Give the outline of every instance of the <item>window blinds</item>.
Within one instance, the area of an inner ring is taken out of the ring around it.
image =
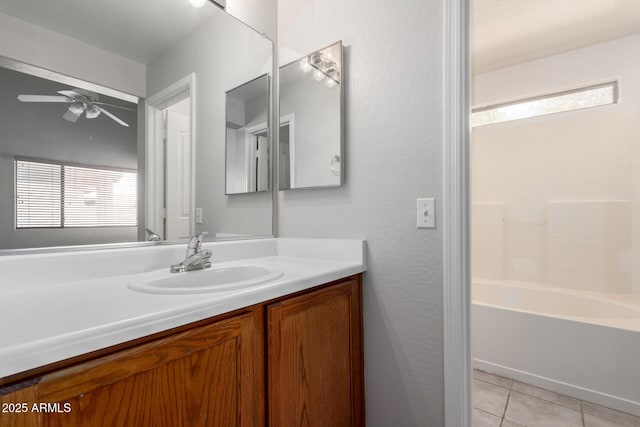
[[[49,227],[47,228],[75,227],[137,226],[137,177],[135,171],[125,171],[74,165],[60,164],[37,161],[16,160],[16,228]]]

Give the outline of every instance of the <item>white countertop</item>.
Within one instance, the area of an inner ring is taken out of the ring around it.
[[[266,301],[362,272],[366,269],[364,258],[364,242],[359,240],[323,239],[264,239],[252,241],[211,243],[204,246],[214,250],[214,264],[220,266],[243,264],[266,266],[283,272],[282,276],[271,282],[237,290],[181,295],[144,294],[130,289],[126,285],[133,279],[157,270],[159,261],[184,251],[183,245],[119,250],[100,250],[78,253],[24,255],[0,259],[0,372],[1,378],[224,313]],[[118,271],[117,262],[138,257],[144,268],[140,272],[136,263],[128,263]],[[84,262],[80,272],[74,276],[74,263]],[[47,277],[46,267],[49,262],[57,268]],[[93,263],[96,267],[95,278],[89,275]],[[26,266],[32,267],[21,275],[19,270]],[[116,263],[115,267],[105,268],[104,263]]]

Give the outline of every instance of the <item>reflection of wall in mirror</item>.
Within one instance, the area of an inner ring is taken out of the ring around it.
[[[70,89],[65,85],[0,67],[0,128],[2,132],[0,136],[0,249],[106,243],[136,241],[137,227],[15,229],[14,156],[45,160],[71,162],[75,164],[137,169],[137,115],[135,111],[117,110],[117,115],[131,126],[123,127],[103,115],[93,119],[80,118],[75,124],[61,118],[69,106],[65,103],[23,103],[17,100],[17,94],[32,94],[55,95],[58,90]],[[109,102],[107,98],[101,95],[101,100]],[[128,104],[132,109],[137,107],[133,104]]]
[[[247,192],[247,168],[246,155],[245,132],[245,105],[242,101],[227,95],[226,115],[227,126],[226,145],[226,193],[231,194],[242,193]]]
[[[196,224],[196,232],[207,231],[212,235],[219,233],[230,233],[258,235],[272,235],[272,207],[270,192],[247,194],[240,197],[225,196],[225,140],[227,129],[225,122],[225,92],[272,70],[272,43],[224,13],[217,13],[170,50],[149,64],[147,70],[147,93],[154,94],[191,72],[196,73],[196,186],[195,190],[196,206],[203,208],[204,224]]]
[[[295,188],[340,185],[340,176],[333,173],[330,169],[332,157],[340,152],[341,129],[340,104],[340,86],[329,88],[321,82],[317,82],[308,75],[302,75],[306,78],[298,78],[280,87],[280,116],[295,114],[295,159]],[[298,72],[297,67],[293,72]]]
[[[117,54],[95,47],[84,42],[44,28],[0,12],[0,28],[2,33],[0,37],[0,55],[29,64],[36,65],[45,69],[51,70],[138,96],[145,96],[145,65],[123,57]]]

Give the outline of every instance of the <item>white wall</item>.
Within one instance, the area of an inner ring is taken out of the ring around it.
[[[270,40],[275,42],[277,35],[277,0],[226,0],[226,11],[230,14],[236,17],[259,32],[266,35]]]
[[[629,53],[640,51],[640,34],[478,75],[473,80],[473,103],[478,106],[518,99],[619,79],[621,94],[618,104],[473,128],[471,149],[473,221],[473,277],[544,283],[559,287],[608,292],[639,292],[640,222],[640,121],[640,57]],[[495,225],[501,219],[502,246],[498,243]],[[489,212],[491,204],[502,204],[503,208]]]
[[[0,40],[0,55],[22,62],[66,75],[142,97],[146,95],[146,66],[102,49],[97,48],[77,40],[43,28],[0,12],[0,26],[2,33]]]
[[[174,47],[149,64],[147,68],[147,91],[151,96],[192,72],[196,73],[196,180],[195,190],[196,206],[203,208],[204,224],[196,224],[196,232],[207,231],[212,235],[219,233],[262,235],[272,235],[272,193],[259,193],[225,196],[225,93],[271,70],[272,46],[270,42],[226,14],[221,12],[214,15]]]
[[[368,239],[368,268],[364,284],[364,325],[367,425],[375,427],[402,426],[443,426],[443,361],[442,230],[416,230],[415,198],[432,195],[441,200],[442,174],[442,2],[434,0],[409,0],[401,2],[353,0],[347,2],[336,0],[280,0],[278,4],[278,38],[282,64],[342,39],[345,45],[346,124],[345,185],[339,188],[300,190],[279,192],[279,235],[286,237],[339,237]]]

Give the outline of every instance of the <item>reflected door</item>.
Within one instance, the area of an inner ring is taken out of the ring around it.
[[[268,140],[265,133],[256,137],[256,191],[267,191],[269,187],[269,159]]]
[[[191,155],[192,145],[190,131],[190,120],[189,115],[175,111],[170,108],[167,112],[166,165],[166,177],[165,194],[166,217],[165,221],[166,239],[171,240],[189,238],[191,233],[190,227],[192,215],[191,208]]]

